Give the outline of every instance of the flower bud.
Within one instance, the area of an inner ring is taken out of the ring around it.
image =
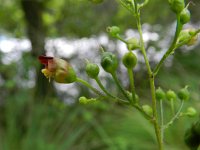
[[[110,73],[114,73],[116,70],[118,66],[118,61],[116,56],[110,52],[103,52],[103,54],[101,60],[101,65],[106,72]]]
[[[194,29],[185,29],[187,30],[182,30],[179,35],[178,40],[179,43],[184,43],[188,46],[194,45],[197,41],[198,37],[196,33],[196,30]]]
[[[189,22],[190,20],[190,15],[191,17],[190,12],[187,8],[185,8],[181,11],[180,16],[180,22],[183,24],[185,24]]]
[[[165,98],[165,92],[159,87],[160,88],[156,89],[156,99],[160,101],[160,100],[164,100]]]
[[[184,100],[185,101],[189,100],[190,96],[190,94],[187,88],[188,88],[188,86],[184,86],[186,87],[182,89],[178,92],[178,96],[180,100]]]
[[[134,53],[130,52],[127,53],[123,56],[122,61],[125,67],[129,69],[131,69],[135,67],[137,63],[137,58]]]
[[[140,43],[138,39],[136,38],[131,38],[127,40],[127,46],[128,50],[134,50],[140,48]]]
[[[107,29],[106,29],[109,34],[113,37],[116,37],[120,32],[120,28],[117,26],[113,26],[111,27],[107,27]]]
[[[95,98],[91,98],[89,99],[83,96],[79,98],[79,103],[82,104],[91,104],[96,102],[97,100]]]
[[[166,94],[167,100],[170,100],[168,101],[172,100],[176,100],[177,98],[177,96],[175,92],[171,90],[168,90]]]
[[[128,95],[129,99],[130,99],[134,98],[132,97],[132,93],[128,92],[127,90],[126,92]],[[139,101],[139,97],[136,93],[135,95],[135,101],[138,102]]]
[[[171,9],[177,14],[178,14],[185,8],[185,4],[184,0],[171,0],[170,3]]]
[[[197,112],[193,107],[189,107],[188,109],[187,107],[186,115],[190,117],[194,117],[197,113]]]
[[[94,79],[98,77],[99,71],[99,66],[96,64],[91,63],[87,63],[86,68],[86,72],[89,77]]]
[[[152,107],[148,105],[143,105],[142,108],[146,114],[150,115],[151,117],[153,113]]]
[[[39,59],[41,63],[45,65],[45,69],[42,69],[42,73],[50,80],[51,77],[54,78],[55,81],[59,83],[71,83],[76,81],[76,74],[74,70],[70,64],[66,61],[62,59],[58,58],[49,57],[45,56],[39,56]]]
[[[98,4],[103,2],[103,0],[88,0],[93,3]]]

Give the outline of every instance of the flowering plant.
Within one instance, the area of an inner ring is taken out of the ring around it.
[[[174,53],[176,49],[184,45],[190,46],[195,44],[197,40],[197,36],[200,31],[200,29],[183,29],[184,24],[188,23],[190,20],[190,12],[188,8],[190,4],[186,5],[185,4],[184,0],[169,0],[169,4],[172,10],[175,14],[177,18],[176,30],[172,42],[168,49],[162,57],[158,64],[153,69],[150,65],[147,55],[141,26],[140,13],[143,7],[148,4],[149,0],[145,0],[141,3],[136,0],[118,0],[120,4],[128,10],[132,14],[136,21],[138,30],[140,37],[139,39],[132,37],[127,40],[122,38],[120,34],[120,28],[116,26],[107,27],[107,31],[110,36],[117,39],[126,44],[127,48],[127,52],[122,58],[122,62],[124,66],[127,70],[130,86],[129,91],[124,88],[119,80],[116,72],[118,68],[119,61],[116,55],[110,52],[106,52],[103,48],[101,48],[102,52],[101,61],[100,63],[105,72],[111,75],[116,85],[122,93],[123,97],[119,97],[109,92],[104,86],[99,78],[99,73],[100,69],[98,65],[87,61],[86,66],[86,73],[91,79],[95,80],[98,85],[102,91],[98,90],[86,81],[78,77],[69,63],[59,58],[56,58],[44,56],[39,57],[40,62],[45,65],[45,69],[42,69],[42,73],[48,78],[54,78],[56,82],[63,83],[68,83],[79,82],[83,84],[99,96],[95,98],[80,97],[79,100],[80,103],[85,104],[91,103],[99,100],[100,96],[102,100],[108,98],[113,100],[116,102],[136,108],[143,116],[151,122],[154,127],[157,140],[158,144],[158,150],[164,150],[164,131],[170,126],[178,119],[183,116],[188,116],[192,117],[198,112],[192,107],[187,108],[186,111],[182,111],[183,106],[185,101],[188,101],[190,98],[190,93],[187,86],[184,87],[177,92],[169,89],[166,93],[161,87],[155,87],[155,79],[162,65],[167,58]],[[139,97],[141,97],[137,93],[134,81],[134,68],[137,64],[137,57],[134,52],[136,50],[141,51],[144,59],[147,70],[150,87],[151,95],[151,106],[146,104],[141,105]],[[163,100],[167,100],[167,101],[171,107],[171,111],[172,115],[170,120],[166,122],[163,110]],[[190,147],[191,138],[190,136],[186,136],[186,142]],[[98,3],[102,2],[104,0],[90,0],[91,2]],[[179,108],[175,108],[175,103],[180,103]],[[200,139],[200,133],[196,136]]]

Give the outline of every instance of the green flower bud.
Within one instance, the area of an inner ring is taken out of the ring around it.
[[[184,86],[186,87],[182,89],[178,92],[178,96],[180,100],[184,100],[185,101],[189,100],[190,96],[190,94],[187,88],[188,88],[188,86]]]
[[[127,91],[126,92],[128,95],[129,99],[132,99],[132,93],[131,93]],[[135,99],[137,103],[139,101],[139,97],[136,93],[135,95]]]
[[[113,27],[107,27],[107,29],[106,29],[109,34],[113,37],[116,37],[120,32],[120,28],[116,26],[111,26]]]
[[[180,22],[183,24],[185,24],[189,22],[190,20],[190,15],[191,17],[190,12],[187,8],[185,8],[181,11],[180,16]]]
[[[93,3],[98,4],[103,2],[103,0],[88,0]]]
[[[175,92],[171,90],[168,90],[166,94],[167,100],[170,100],[168,101],[172,100],[176,100],[177,98],[177,96]]]
[[[116,70],[118,66],[118,61],[116,56],[110,52],[104,52],[101,59],[101,65],[106,72],[110,73],[114,73]]]
[[[196,108],[190,107],[188,109],[187,107],[186,115],[190,117],[194,117],[197,113],[198,112],[194,109]]]
[[[179,35],[178,40],[179,43],[184,43],[188,46],[194,45],[197,41],[198,37],[196,33],[196,30],[194,29],[185,29],[187,30],[182,30]]]
[[[127,46],[128,50],[134,50],[140,48],[140,43],[138,39],[136,38],[131,38],[127,40]]]
[[[89,99],[83,96],[79,98],[79,103],[82,104],[91,104],[97,102],[97,101],[95,98],[91,98]]]
[[[164,100],[165,98],[165,92],[159,87],[160,88],[156,89],[156,99],[159,100]]]
[[[177,14],[178,14],[185,8],[185,4],[184,0],[171,0],[170,3],[171,9]]]
[[[153,113],[152,107],[148,105],[143,105],[142,108],[146,114],[150,115],[151,117]]]
[[[127,53],[123,56],[122,61],[125,67],[129,69],[131,69],[135,67],[137,63],[137,58],[134,53],[130,52]]]
[[[87,63],[86,68],[86,72],[89,77],[94,79],[98,77],[99,71],[99,66],[96,64],[91,63]]]

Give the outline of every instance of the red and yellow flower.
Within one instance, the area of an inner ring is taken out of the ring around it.
[[[49,79],[49,82],[51,78],[54,78],[55,81],[59,83],[74,83],[72,82],[76,81],[76,74],[74,70],[70,64],[66,61],[62,59],[53,57],[45,56],[39,56],[38,58],[41,63],[45,65],[45,68],[41,70],[45,77]]]

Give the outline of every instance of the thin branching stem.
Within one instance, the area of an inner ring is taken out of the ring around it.
[[[159,150],[163,150],[163,144],[161,138],[161,134],[160,127],[158,121],[157,107],[156,100],[155,92],[154,77],[153,73],[152,73],[148,58],[147,57],[145,47],[144,41],[142,33],[141,23],[140,18],[140,14],[137,9],[137,2],[138,1],[134,0],[135,10],[135,15],[134,15],[136,18],[137,23],[137,27],[139,32],[140,37],[141,49],[145,62],[147,69],[149,77],[151,93],[152,101],[153,117],[153,122],[156,135],[157,140],[158,142]]]

